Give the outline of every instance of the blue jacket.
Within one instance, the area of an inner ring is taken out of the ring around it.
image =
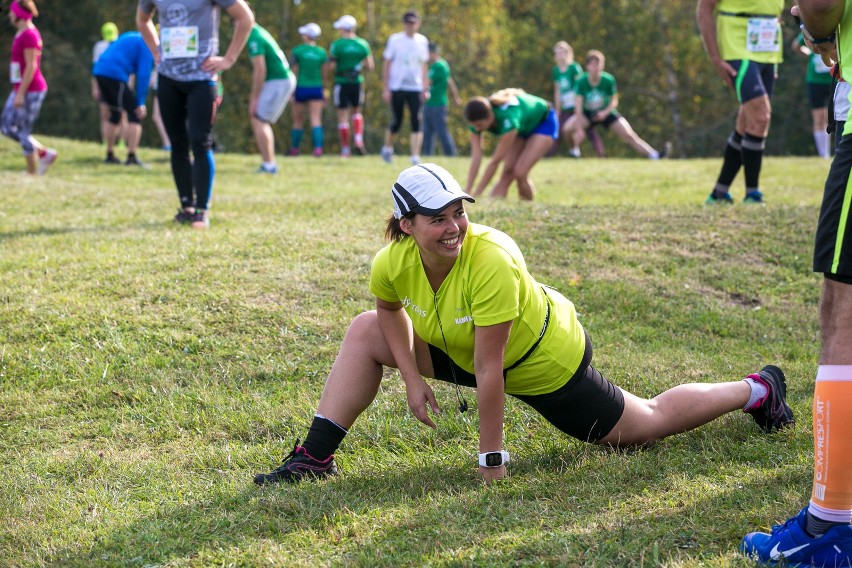
[[[139,107],[145,104],[151,76],[154,64],[154,59],[140,32],[125,32],[120,35],[107,49],[93,65],[93,75],[97,77],[104,77],[127,83],[130,75],[135,75],[136,100]]]

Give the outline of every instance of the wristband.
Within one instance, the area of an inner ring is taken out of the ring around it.
[[[799,26],[803,36],[806,39],[811,43],[816,45],[820,44],[829,43],[833,43],[836,38],[836,32],[832,33],[829,37],[825,38],[815,38],[807,29],[802,22]]]
[[[478,453],[479,467],[494,468],[504,465],[510,461],[510,453],[504,450],[500,450],[498,451]]]

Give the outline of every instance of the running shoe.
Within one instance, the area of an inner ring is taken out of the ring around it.
[[[120,159],[115,156],[114,154],[110,153],[111,154],[107,154],[104,160],[104,163],[109,164],[114,164],[119,165],[122,163]]]
[[[288,155],[288,156],[293,157],[299,156],[299,152],[300,153],[298,148],[293,147],[289,150]]]
[[[300,445],[298,438],[293,449],[284,459],[282,464],[270,473],[254,475],[254,484],[261,485],[283,482],[288,483],[296,483],[308,478],[321,478],[337,474],[337,468],[333,454],[321,461],[314,458]]]
[[[769,565],[830,567],[835,568],[852,568],[852,525],[844,524],[835,525],[820,537],[812,537],[805,530],[807,506],[796,516],[790,518],[782,525],[773,526],[771,533],[753,532],[744,536],[739,551],[755,560]]]
[[[670,141],[666,141],[661,152],[659,154],[659,159],[668,159],[672,157],[673,151],[673,145]]]
[[[367,153],[365,146],[362,144],[356,144],[355,147],[355,154],[359,156],[365,156]]]
[[[751,192],[747,193],[743,201],[744,203],[751,204],[764,204],[762,192],[756,190]]]
[[[711,205],[717,204],[726,205],[733,205],[734,203],[733,199],[729,192],[719,195],[712,192],[711,193],[706,200],[704,204]]]
[[[417,165],[421,163],[421,161],[420,156],[414,155],[413,154],[410,158],[410,163],[413,165]]]
[[[382,158],[386,163],[391,164],[393,161],[393,150],[384,146],[381,149],[380,154]]]
[[[767,433],[795,424],[793,413],[786,401],[786,383],[783,371],[778,367],[771,365],[766,365],[758,372],[747,377],[764,384],[769,391],[759,406],[745,412],[751,415],[759,427]]]
[[[318,158],[322,156],[323,152],[323,148],[319,147],[317,147],[313,149],[313,156]]]
[[[261,174],[267,174],[274,175],[278,173],[278,169],[276,165],[270,168],[268,168],[262,164],[256,171],[256,173]]]
[[[194,215],[194,211],[188,211],[184,209],[178,209],[177,213],[174,218],[174,221],[180,224],[187,224],[191,223]]]
[[[581,157],[581,151],[577,148],[573,148],[568,151],[568,153],[569,157],[574,158],[576,159]]]
[[[129,155],[124,163],[125,166],[137,166],[143,169],[148,169],[146,164],[140,160],[134,155]]]
[[[210,225],[209,215],[208,211],[204,210],[197,210],[192,216],[190,223],[190,226],[195,229],[208,229]]]
[[[54,149],[48,148],[45,151],[44,155],[41,156],[38,161],[38,175],[44,175],[52,164],[55,162],[58,156],[58,152]]]

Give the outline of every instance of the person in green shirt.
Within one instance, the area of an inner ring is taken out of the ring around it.
[[[626,119],[616,111],[619,99],[615,77],[604,71],[605,55],[598,50],[590,50],[586,56],[586,73],[579,78],[577,84],[574,116],[566,124],[562,131],[571,134],[573,144],[572,155],[579,156],[579,147],[587,129],[599,125],[606,127],[617,135],[639,154],[653,160],[668,157],[671,151],[670,144],[666,143],[662,152],[657,151],[637,134]]]
[[[559,145],[563,138],[571,138],[570,132],[562,133],[566,123],[573,117],[576,100],[576,95],[575,91],[578,80],[583,73],[582,67],[575,61],[573,47],[567,41],[558,41],[554,47],[554,54],[555,64],[551,73],[554,91],[553,98],[554,103],[553,108],[559,110],[560,135],[546,155],[550,157],[557,155]],[[584,134],[591,144],[598,157],[604,157],[605,153],[602,140],[594,128],[590,127]],[[568,154],[576,158],[580,157],[579,150],[572,147]]]
[[[335,83],[333,96],[338,118],[338,132],[342,157],[351,156],[350,135],[350,117],[351,115],[355,150],[360,155],[366,155],[366,150],[363,137],[365,125],[361,110],[364,102],[364,70],[370,71],[374,69],[375,65],[371,49],[367,41],[357,36],[355,30],[357,26],[357,20],[352,15],[344,15],[334,22],[333,27],[339,31],[340,37],[330,45],[330,60]]]
[[[435,42],[429,42],[429,66],[428,70],[429,94],[424,106],[423,135],[422,154],[431,157],[433,148],[435,135],[440,140],[445,156],[457,156],[458,152],[453,138],[447,127],[448,101],[447,91],[451,92],[456,106],[462,103],[456,84],[451,75],[450,67],[446,60],[440,56],[439,47]]]
[[[312,22],[298,28],[304,42],[292,50],[292,68],[297,77],[297,83],[292,110],[291,146],[289,154],[297,157],[302,138],[306,104],[309,112],[314,156],[319,157],[323,154],[324,138],[322,124],[322,111],[325,103],[324,88],[328,64],[328,55],[325,49],[317,45],[316,39],[321,35],[321,27],[317,24]]]
[[[828,159],[831,155],[830,135],[827,131],[828,121],[828,103],[832,95],[833,80],[830,73],[830,67],[824,63],[821,55],[812,51],[806,44],[801,32],[793,41],[791,45],[792,50],[808,59],[805,83],[811,112],[813,136],[818,156]]]
[[[573,302],[553,288],[539,283],[532,275],[516,242],[502,231],[468,221],[465,202],[474,202],[447,170],[429,162],[403,170],[391,188],[393,211],[384,230],[389,243],[374,256],[369,285],[376,307],[353,318],[325,385],[304,445],[297,443],[278,469],[254,476],[255,484],[292,483],[337,473],[334,453],[359,416],[370,406],[382,384],[385,367],[399,369],[411,413],[423,424],[434,429],[441,412],[437,398],[423,376],[454,384],[460,412],[468,410],[460,386],[475,388],[479,426],[478,455],[479,474],[486,482],[504,477],[509,456],[503,445],[506,394],[532,407],[560,431],[581,441],[616,447],[640,446],[699,426],[730,412],[744,408],[766,433],[793,423],[793,415],[785,400],[784,372],[770,365],[744,379],[718,383],[680,384],[651,399],[640,398],[611,383],[592,365],[593,345],[579,320]]]
[[[502,162],[503,166],[500,178],[491,191],[491,197],[506,198],[508,188],[513,181],[517,183],[520,200],[530,200],[534,199],[535,189],[530,177],[531,168],[544,156],[558,136],[558,120],[555,112],[545,100],[515,88],[509,88],[496,92],[487,98],[479,96],[469,99],[464,110],[465,119],[470,123],[470,141],[472,157],[465,190],[475,196],[480,195],[493,177]],[[474,186],[479,170],[483,152],[483,134],[487,131],[499,137],[499,141],[479,181]]]
[[[781,16],[786,0],[698,0],[696,11],[697,25],[707,54],[716,72],[728,87],[736,94],[739,106],[734,127],[725,144],[723,162],[719,175],[711,193],[706,200],[706,204],[734,204],[729,189],[741,167],[745,177],[745,195],[743,203],[763,204],[763,194],[760,190],[759,181],[766,141],[769,131],[772,111],[770,101],[777,76],[778,64],[783,61]]]
[[[254,24],[248,39],[247,48],[252,66],[252,85],[249,103],[249,112],[255,139],[263,161],[257,173],[276,174],[278,170],[275,159],[274,136],[271,125],[278,121],[295,89],[296,82],[285,55],[269,32],[258,24]]]

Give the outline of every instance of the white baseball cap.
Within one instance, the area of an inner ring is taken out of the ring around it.
[[[392,188],[392,196],[394,204],[394,218],[399,219],[410,213],[432,216],[436,215],[453,203],[462,200],[466,200],[473,203],[475,199],[463,191],[456,179],[445,169],[433,163],[424,163],[410,167],[402,172],[398,177]]]
[[[311,22],[298,28],[299,34],[307,36],[313,39],[318,38],[321,34],[321,29],[319,25],[315,23]]]
[[[333,25],[334,29],[353,30],[357,25],[357,21],[353,16],[349,15],[342,15],[339,19],[335,21]]]

